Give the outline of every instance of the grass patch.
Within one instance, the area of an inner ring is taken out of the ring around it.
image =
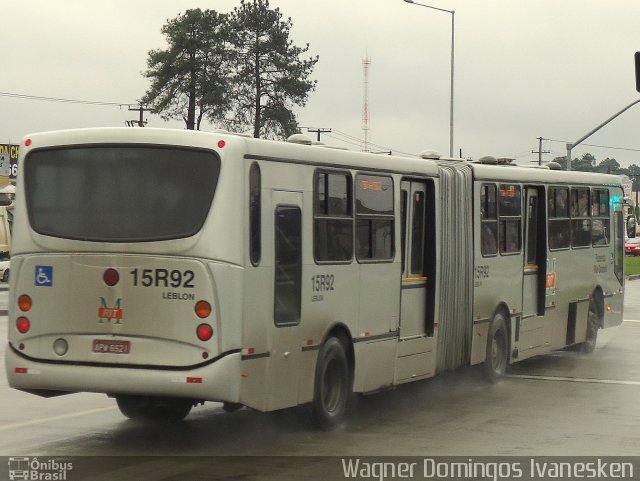
[[[627,276],[632,275],[636,275],[640,274],[640,256],[630,256],[626,255],[625,258],[625,273]]]

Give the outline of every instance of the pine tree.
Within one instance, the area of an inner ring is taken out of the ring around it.
[[[165,50],[153,50],[148,53],[147,69],[143,74],[152,81],[151,86],[140,102],[149,106],[164,119],[184,119],[187,129],[200,129],[201,121],[205,117],[213,121],[223,118],[228,106],[229,78],[230,74],[228,33],[225,15],[211,10],[191,9],[167,23],[161,30],[170,46]]]
[[[235,74],[232,82],[231,115],[227,119],[227,126],[233,130],[245,131],[252,128],[254,137],[283,138],[297,131],[297,121],[292,109],[295,105],[304,106],[309,93],[315,88],[316,81],[308,80],[319,57],[300,58],[309,50],[309,45],[297,48],[290,39],[291,19],[282,20],[282,14],[278,8],[271,10],[268,0],[242,0],[240,6],[235,8],[229,16],[229,23],[234,54]]]

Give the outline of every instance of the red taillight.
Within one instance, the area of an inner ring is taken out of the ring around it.
[[[119,281],[119,274],[117,270],[110,268],[105,271],[103,275],[103,279],[106,285],[111,286],[115,286]]]
[[[32,142],[32,140],[30,139],[26,139],[25,142],[25,146],[27,147],[31,146]]]
[[[30,329],[30,321],[25,317],[19,317],[16,321],[16,326],[18,331],[22,334],[23,334],[27,333]]]
[[[195,306],[195,312],[198,317],[202,319],[204,319],[210,315],[212,309],[210,304],[206,301],[198,301]]]
[[[203,323],[198,326],[196,331],[197,335],[198,338],[202,341],[207,341],[211,339],[214,333],[213,329],[209,324]]]
[[[32,300],[29,295],[20,295],[18,299],[18,306],[22,312],[27,312],[31,309],[32,305]]]
[[[218,148],[224,148],[226,144],[224,140],[219,140],[217,144]]]

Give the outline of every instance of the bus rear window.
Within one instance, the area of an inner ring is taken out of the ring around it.
[[[25,160],[25,191],[29,218],[32,228],[40,234],[63,238],[100,242],[134,242],[164,240],[188,237],[196,233],[202,228],[213,199],[220,169],[220,159],[214,152],[173,147],[135,146],[92,146],[33,151]]]

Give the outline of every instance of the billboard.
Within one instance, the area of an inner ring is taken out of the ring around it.
[[[0,181],[6,179],[6,184],[10,180],[15,180],[17,173],[19,149],[19,145],[13,144],[0,144]]]

